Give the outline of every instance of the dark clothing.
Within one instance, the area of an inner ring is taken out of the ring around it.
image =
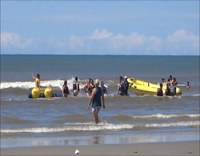
[[[161,88],[159,88],[157,92],[157,96],[163,96],[163,92]]]
[[[165,94],[166,96],[170,96],[170,89],[168,88],[166,88]]]
[[[97,106],[101,106],[101,101],[102,91],[100,87],[96,87],[96,94],[94,96],[92,103],[92,107],[95,108]]]
[[[119,85],[119,90],[118,91],[121,96],[123,96],[125,93],[124,87],[125,89],[124,84],[124,82],[121,82]]]
[[[76,82],[74,80],[73,85],[73,90],[76,90]]]
[[[75,80],[73,83],[73,90],[77,90],[77,82]],[[78,86],[78,92],[80,90],[79,87],[79,83]]]
[[[128,95],[128,92],[129,84],[127,80],[128,79],[125,79],[124,84],[124,95]]]
[[[70,95],[69,91],[68,86],[63,86],[64,88],[63,89],[63,93],[68,95],[69,93]]]

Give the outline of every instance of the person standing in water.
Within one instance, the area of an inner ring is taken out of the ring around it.
[[[190,88],[190,84],[188,80],[187,83],[186,88]]]
[[[119,95],[123,96],[125,92],[124,89],[125,89],[124,85],[124,81],[122,76],[120,76],[119,79],[119,83],[118,90],[117,91]]]
[[[98,124],[100,122],[98,114],[100,110],[102,105],[103,105],[104,110],[105,108],[104,94],[102,92],[101,88],[99,86],[99,80],[97,80],[99,79],[95,80],[95,87],[92,91],[92,94],[89,102],[88,109],[90,109],[91,104],[92,106],[92,110],[95,123],[96,124]]]
[[[74,96],[77,96],[79,92],[80,88],[79,90],[79,86],[78,77],[75,77],[75,81],[73,83],[73,92]]]
[[[91,96],[93,88],[94,88],[93,81],[91,78],[89,78],[87,83],[86,84],[84,88],[84,90],[87,95],[87,96]]]
[[[35,82],[35,86],[36,88],[40,88],[41,87],[40,84],[40,74],[38,74],[35,76],[32,72],[32,78],[33,78]]]
[[[164,84],[160,83],[160,88],[158,88],[157,92],[157,96],[163,96],[163,85]]]
[[[62,88],[62,95],[63,97],[67,97],[70,93],[67,85],[67,81],[65,80],[63,85]]]
[[[104,83],[105,82],[101,81],[101,88],[102,92],[104,95],[108,94],[106,87],[105,88]]]
[[[128,96],[129,94],[128,95],[129,84],[127,79],[128,79],[126,75],[124,78],[124,95]]]
[[[45,87],[40,85],[40,74],[38,74],[35,76],[32,72],[32,77],[35,82],[35,88],[44,89]],[[40,93],[39,97],[45,98],[43,97],[45,97],[44,93]],[[29,98],[32,98],[32,94],[31,95],[30,93]]]

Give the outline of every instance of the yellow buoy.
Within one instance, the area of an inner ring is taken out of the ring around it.
[[[40,89],[38,88],[33,88],[31,94],[33,99],[34,98],[39,98],[40,96]]]
[[[49,87],[45,89],[44,92],[45,98],[47,98],[52,97],[53,93],[53,89]]]

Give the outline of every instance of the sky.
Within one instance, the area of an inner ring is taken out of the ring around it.
[[[199,0],[165,0],[161,1],[157,0],[133,0],[121,1],[123,0],[101,1],[84,1],[79,0],[75,1],[70,1],[54,0],[48,1],[36,0],[30,1],[26,0],[13,1],[1,0],[1,54],[56,54],[65,55],[78,54],[117,55],[199,55],[199,41],[200,35],[199,24],[200,4]]]

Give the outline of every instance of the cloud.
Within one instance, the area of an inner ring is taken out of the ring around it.
[[[2,32],[1,35],[1,46],[6,47],[10,47],[23,49],[29,47],[33,44],[33,39],[28,38],[24,38],[20,36],[20,35],[16,33],[6,32]]]
[[[186,31],[187,30],[181,29],[179,30],[178,30],[172,34],[167,37],[167,40],[173,44],[181,44],[185,43],[193,45],[197,45],[195,46],[199,45],[196,43],[199,43],[199,37],[194,35],[194,34],[191,33]]]
[[[185,54],[195,53],[195,51],[198,52],[197,54],[199,54],[199,47],[200,49],[199,44],[199,36],[195,36],[195,35],[189,32],[184,29],[181,29],[176,31],[172,34],[171,34],[167,37],[167,41],[168,45],[170,45],[172,50],[176,51],[178,50],[183,52]]]
[[[98,40],[98,45],[102,47],[103,46],[106,48],[103,50],[110,53],[121,54],[121,52],[124,52],[128,54],[138,54],[142,52],[144,53],[148,53],[150,51],[159,51],[161,47],[162,41],[162,39],[158,37],[154,36],[145,36],[145,35],[134,32],[127,35],[120,33],[115,34],[106,30],[101,30],[103,31],[97,30],[95,30],[92,34],[90,39],[93,40]],[[97,49],[99,48],[97,47],[96,47]]]
[[[183,29],[178,30],[172,33],[165,37],[150,35],[150,36],[136,32],[132,32],[128,34],[119,33],[115,33],[105,29],[97,29],[87,35],[83,36],[79,36],[71,35],[73,36],[68,36],[64,39],[52,38],[54,37],[41,39],[27,38],[23,37],[18,34],[9,32],[3,32],[1,35],[1,44],[4,48],[4,53],[6,53],[7,48],[24,49],[24,53],[28,52],[27,51],[28,48],[30,52],[32,47],[32,53],[45,54],[51,53],[60,54],[116,54],[139,55],[199,55],[199,37]]]
[[[102,40],[107,39],[112,37],[112,32],[110,32],[104,29],[105,30],[98,30],[98,29],[94,31],[90,37],[92,38],[90,39],[98,40]]]

